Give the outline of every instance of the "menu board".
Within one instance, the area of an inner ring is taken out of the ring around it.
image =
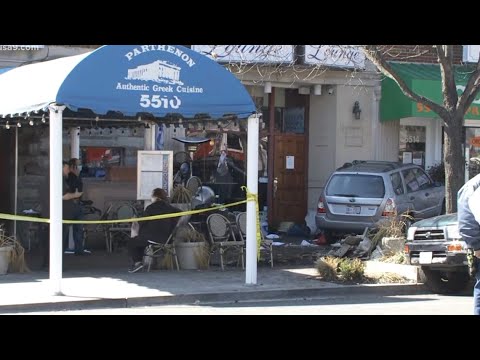
[[[156,188],[161,188],[165,190],[170,197],[173,186],[173,151],[138,151],[137,174],[137,200],[151,200],[152,191]]]

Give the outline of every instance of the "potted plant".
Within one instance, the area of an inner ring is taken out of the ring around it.
[[[21,244],[13,238],[6,236],[4,230],[0,226],[0,275],[5,275],[8,271],[24,273],[29,271],[26,265],[24,255],[25,251]]]
[[[207,269],[209,265],[210,255],[209,247],[204,235],[196,230],[191,224],[179,227],[175,234],[174,239],[175,248],[179,263],[180,268],[187,270]]]

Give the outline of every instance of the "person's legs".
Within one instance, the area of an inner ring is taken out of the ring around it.
[[[474,288],[474,315],[480,315],[480,266],[479,268],[480,263],[480,259],[476,258],[475,260],[477,263],[476,282]]]
[[[69,225],[65,224],[63,224],[63,251],[69,249]]]
[[[75,254],[78,255],[83,255],[84,253],[84,243],[83,224],[74,224],[73,226],[72,224],[73,230],[73,237],[75,250]],[[76,220],[82,220],[83,218],[83,211],[82,207],[78,204],[77,203],[75,207],[74,218]]]
[[[47,224],[41,224],[40,229],[40,240],[42,255],[42,269],[44,268],[48,268],[49,264],[49,252],[50,248],[49,229],[49,225]]]
[[[128,252],[129,256],[134,264],[143,261],[143,258],[145,249],[148,244],[148,242],[142,239],[138,236],[129,240],[127,248],[128,248]]]

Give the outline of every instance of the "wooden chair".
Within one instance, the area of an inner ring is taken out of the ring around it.
[[[243,240],[237,240],[230,221],[223,215],[214,213],[207,218],[207,228],[212,247],[211,252],[214,253],[218,250],[220,257],[221,269],[224,270],[224,254],[228,249],[235,248],[239,249],[242,266],[242,269],[245,269],[244,251],[245,241]]]
[[[246,242],[246,212],[242,212],[237,215],[236,220],[238,230],[244,241]],[[261,238],[261,249],[265,250],[270,256],[270,262],[272,269],[273,267],[273,240],[265,239],[262,232],[260,232]]]

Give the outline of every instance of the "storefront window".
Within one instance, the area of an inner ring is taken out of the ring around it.
[[[426,126],[419,126],[401,125],[400,128],[399,151],[399,161],[403,163],[411,163],[425,167],[426,134]]]
[[[466,147],[465,145],[466,153],[466,157],[468,160],[468,170],[470,179],[480,173],[480,128],[466,128]]]

